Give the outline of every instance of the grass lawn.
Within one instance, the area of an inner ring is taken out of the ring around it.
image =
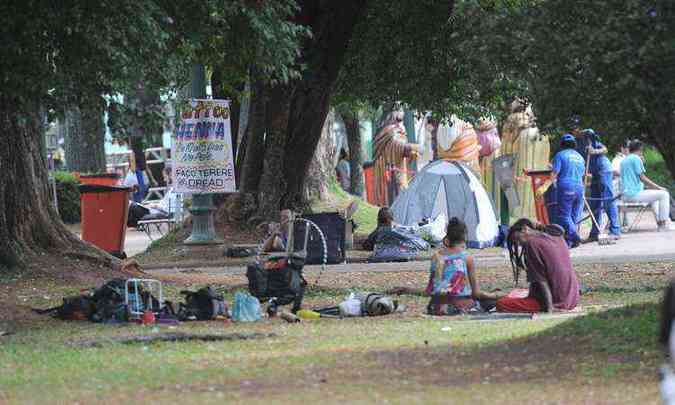
[[[675,272],[672,264],[647,264],[634,266],[587,266],[576,269],[580,277],[592,290],[581,298],[585,313],[575,317],[524,320],[476,321],[421,315],[427,298],[407,294],[398,298],[410,308],[407,313],[375,318],[306,321],[296,325],[273,319],[251,324],[233,324],[220,321],[183,323],[177,327],[107,326],[81,322],[64,322],[37,315],[13,321],[0,320],[0,329],[15,332],[0,339],[0,403],[132,403],[144,401],[164,403],[268,403],[311,401],[327,402],[464,403],[655,403],[658,398],[656,369],[663,360],[656,343],[657,305],[666,282]],[[306,307],[335,304],[351,290],[384,290],[396,285],[424,283],[424,272],[422,273],[324,274],[318,287],[311,288],[305,301]],[[3,296],[25,306],[45,307],[57,303],[63,295],[73,294],[86,285],[15,278],[0,281],[0,302]],[[272,334],[259,339],[204,342],[124,344],[113,341],[120,337],[157,335],[166,332]],[[203,284],[207,280],[224,292],[228,300],[243,281],[242,276],[185,273],[165,278],[168,296],[175,298],[180,289]],[[486,286],[507,288],[510,280],[507,270],[487,270],[480,274]],[[86,345],[93,341],[100,343],[95,348]]]

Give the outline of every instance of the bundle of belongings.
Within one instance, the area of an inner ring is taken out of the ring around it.
[[[302,221],[304,226],[296,227],[294,214],[290,213],[288,224],[288,240],[286,241],[285,252],[268,257],[264,261],[258,260],[248,266],[246,275],[250,294],[260,300],[268,302],[267,312],[272,316],[278,312],[278,306],[292,304],[291,312],[295,313],[300,310],[307,283],[303,275],[303,268],[307,260],[312,254],[313,250],[309,243],[310,233],[306,222]],[[325,249],[320,249],[321,255],[325,255]],[[322,262],[327,258],[323,257],[319,261]]]
[[[140,285],[127,284],[125,279],[114,279],[97,288],[90,290],[80,295],[63,298],[63,305],[43,310],[34,310],[41,314],[51,314],[60,319],[67,320],[88,320],[94,322],[103,322],[107,323],[124,322],[129,321],[129,308],[125,299],[127,287],[129,296],[140,296],[140,302],[133,302],[134,308],[141,311],[146,307],[159,309],[158,316],[170,317],[174,315],[171,303],[166,301],[162,307],[157,299]],[[135,288],[140,289],[137,293]]]
[[[248,285],[251,295],[263,301],[269,301],[268,313],[276,313],[278,306],[292,304],[292,312],[295,313],[300,309],[307,283],[303,275],[302,271],[304,264],[304,260],[296,255],[291,255],[287,257],[272,257],[262,263],[253,263],[248,266],[246,275],[248,279]]]
[[[378,230],[375,240],[373,252],[368,259],[369,262],[399,262],[411,260],[417,257],[423,252],[429,249],[429,243],[416,234],[414,230],[402,227],[395,227],[388,229],[384,229]]]
[[[183,321],[190,320],[211,320],[228,316],[228,308],[222,294],[217,294],[213,287],[208,286],[200,289],[195,292],[184,290],[180,292],[185,298],[185,303],[180,303],[177,315],[179,319]]]
[[[380,316],[399,312],[404,312],[406,307],[390,297],[379,293],[351,293],[346,299],[337,306],[318,309],[313,310],[323,316],[325,315],[345,317]]]
[[[64,298],[61,305],[46,309],[35,309],[34,311],[41,314],[50,314],[60,319],[67,320],[88,320],[94,322],[112,323],[127,322],[131,320],[130,314],[132,309],[136,312],[142,312],[147,309],[152,310],[158,323],[173,323],[179,320],[183,321],[192,320],[209,320],[228,315],[228,309],[222,295],[216,294],[212,287],[205,287],[195,292],[187,291],[180,291],[187,301],[180,304],[177,314],[171,301],[161,302],[148,291],[144,289],[142,284],[129,283],[124,279],[114,279],[97,288],[90,290],[80,295]]]

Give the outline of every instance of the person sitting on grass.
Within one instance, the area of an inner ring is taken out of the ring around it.
[[[507,236],[507,244],[516,285],[520,274],[523,269],[526,273],[530,288],[526,297],[515,297],[508,295],[497,300],[496,307],[498,312],[524,312],[528,313],[543,312],[552,312],[556,309],[563,310],[572,310],[577,306],[579,299],[579,286],[577,278],[572,266],[570,253],[564,237],[564,230],[558,225],[548,225],[536,224],[526,218],[522,218],[512,225]]]
[[[375,245],[380,234],[387,231],[391,231],[394,225],[393,218],[393,214],[388,207],[382,207],[378,212],[377,223],[377,227],[374,231],[369,234],[368,238],[364,241],[362,245],[364,249],[370,251],[374,250]]]
[[[271,224],[270,227],[270,231],[269,235],[263,244],[262,251],[265,252],[281,252],[285,251],[288,240],[289,229],[289,225],[293,215],[291,209],[284,209],[280,211],[280,222]]]
[[[442,249],[435,253],[431,260],[429,281],[426,292],[432,296],[426,311],[432,315],[453,315],[471,312],[478,312],[487,311],[494,307],[494,301],[498,299],[503,295],[496,293],[489,293],[480,289],[477,274],[473,257],[465,251],[467,228],[463,222],[454,216],[448,223]]]

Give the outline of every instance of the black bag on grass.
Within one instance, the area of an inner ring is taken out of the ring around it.
[[[247,274],[249,289],[249,293],[262,301],[274,299],[273,306],[293,304],[292,312],[296,312],[300,309],[305,290],[307,283],[302,273],[302,269],[304,265],[304,261],[300,258],[294,257],[290,260],[284,256],[277,258],[271,258],[262,264],[250,264],[247,268]]]
[[[185,296],[186,302],[179,305],[178,316],[179,320],[212,320],[219,316],[227,316],[227,307],[221,294],[217,294],[213,287],[209,286],[200,289],[195,292],[185,290],[180,293]]]

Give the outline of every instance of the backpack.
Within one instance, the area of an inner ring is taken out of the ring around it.
[[[398,302],[393,300],[391,297],[378,293],[369,293],[362,299],[363,313],[369,316],[379,316],[393,313],[398,308]]]
[[[180,292],[185,298],[186,302],[179,305],[178,318],[183,321],[188,320],[212,320],[219,316],[228,316],[227,307],[222,294],[217,294],[211,285],[200,289],[195,292],[184,290]]]
[[[271,258],[262,264],[255,263],[248,266],[246,275],[248,279],[249,292],[255,297],[261,300],[266,300],[275,298],[274,306],[285,305],[293,303],[292,312],[297,312],[300,308],[307,283],[302,274],[302,269],[304,265],[304,261],[300,258],[294,257],[290,260],[286,257],[281,258]]]
[[[64,297],[62,305],[53,309],[57,318],[64,320],[88,320],[95,311],[94,303],[91,297],[85,296]],[[43,312],[35,311],[42,314]]]

